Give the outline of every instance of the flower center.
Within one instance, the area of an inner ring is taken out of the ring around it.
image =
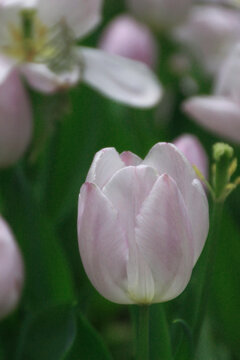
[[[20,12],[20,26],[9,24],[8,28],[9,38],[10,40],[8,45],[0,48],[0,51],[7,55],[16,59],[21,62],[30,62],[46,64],[53,72],[60,72],[70,70],[75,65],[77,61],[74,50],[74,45],[75,43],[74,36],[71,30],[63,19],[50,28],[44,25],[37,16],[36,10],[24,10]]]

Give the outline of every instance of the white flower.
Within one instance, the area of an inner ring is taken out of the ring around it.
[[[0,57],[4,57],[5,66],[0,66],[0,84],[4,81],[11,70],[16,67],[25,77],[31,86],[40,91],[51,93],[58,89],[75,85],[78,81],[84,81],[104,94],[116,100],[140,107],[147,107],[155,105],[161,97],[161,88],[153,74],[145,65],[116,56],[112,56],[101,51],[77,46],[76,41],[93,29],[99,23],[102,0],[0,0]]]
[[[196,96],[189,99],[184,103],[183,107],[186,113],[191,116],[194,120],[207,129],[214,133],[237,143],[240,143],[240,85],[239,81],[240,63],[240,44],[238,44],[230,54],[223,65],[218,75],[214,93],[209,96]]]

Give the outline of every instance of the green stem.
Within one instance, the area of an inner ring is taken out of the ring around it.
[[[136,360],[148,360],[149,358],[149,306],[141,306],[139,307],[137,323],[136,336]]]
[[[221,228],[221,222],[223,207],[223,203],[218,202],[214,202],[213,208],[213,212],[211,226],[211,231],[206,245],[205,256],[206,254],[205,269],[203,276],[202,285],[200,293],[199,307],[197,312],[196,319],[194,327],[194,338],[195,352],[197,349],[201,333],[202,327],[204,321],[205,313],[207,308],[209,295],[211,287],[211,284],[215,263],[216,248],[218,247],[219,235]]]

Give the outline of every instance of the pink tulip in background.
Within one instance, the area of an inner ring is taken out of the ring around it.
[[[219,73],[216,83],[214,95],[208,96],[198,96],[188,99],[183,105],[183,110],[197,122],[212,132],[225,138],[238,143],[240,142],[240,88],[238,75],[240,70],[240,47],[238,44],[224,64]]]
[[[107,26],[102,35],[100,40],[99,47],[103,50],[107,52],[142,62],[151,67],[155,66],[157,59],[157,44],[155,39],[153,35],[147,27],[128,15],[121,15],[116,18]]]
[[[184,134],[177,138],[173,141],[174,145],[184,154],[191,164],[196,166],[204,176],[207,180],[208,176],[208,158],[206,153],[205,150],[200,142],[197,137],[190,134]]]
[[[97,153],[90,168],[85,184],[81,188],[79,199],[78,226],[79,249],[85,270],[92,283],[103,296],[113,302],[127,304],[135,303],[142,304],[148,304],[166,301],[176,297],[184,290],[189,280],[194,266],[202,250],[207,236],[209,223],[208,214],[208,202],[202,186],[190,164],[174,145],[165,143],[158,143],[150,151],[144,160],[130,152],[125,152],[119,155],[114,148],[106,148]]]
[[[19,300],[21,294],[23,283],[24,277],[24,273],[22,260],[21,255],[12,233],[4,219],[0,215],[0,249],[1,247],[0,256],[0,318],[4,317],[9,313],[14,310]]]
[[[11,71],[2,82],[0,80],[0,168],[12,165],[21,157],[27,148],[32,138],[32,116],[30,104],[25,90],[16,71]],[[0,59],[0,68],[1,66],[1,57]]]

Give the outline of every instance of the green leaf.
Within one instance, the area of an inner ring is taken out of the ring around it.
[[[73,308],[67,305],[65,306],[58,306],[39,313],[30,319],[28,320],[18,353],[17,360],[62,360],[71,347],[76,336],[76,328],[77,330],[75,312]]]
[[[93,328],[86,319],[80,314],[78,314],[77,327],[77,336],[74,343],[73,347],[69,353],[65,360],[78,360],[82,359],[101,360],[111,360],[112,358],[99,335]]]
[[[222,342],[226,344],[232,351],[236,359],[240,359],[240,343],[239,339],[240,329],[240,314],[239,310],[240,288],[239,282],[240,276],[240,268],[239,264],[240,254],[240,231],[229,215],[229,210],[225,210],[224,217],[224,224],[219,243],[217,248],[216,261],[212,290],[212,295],[211,308],[214,321],[214,332],[218,335]]]

